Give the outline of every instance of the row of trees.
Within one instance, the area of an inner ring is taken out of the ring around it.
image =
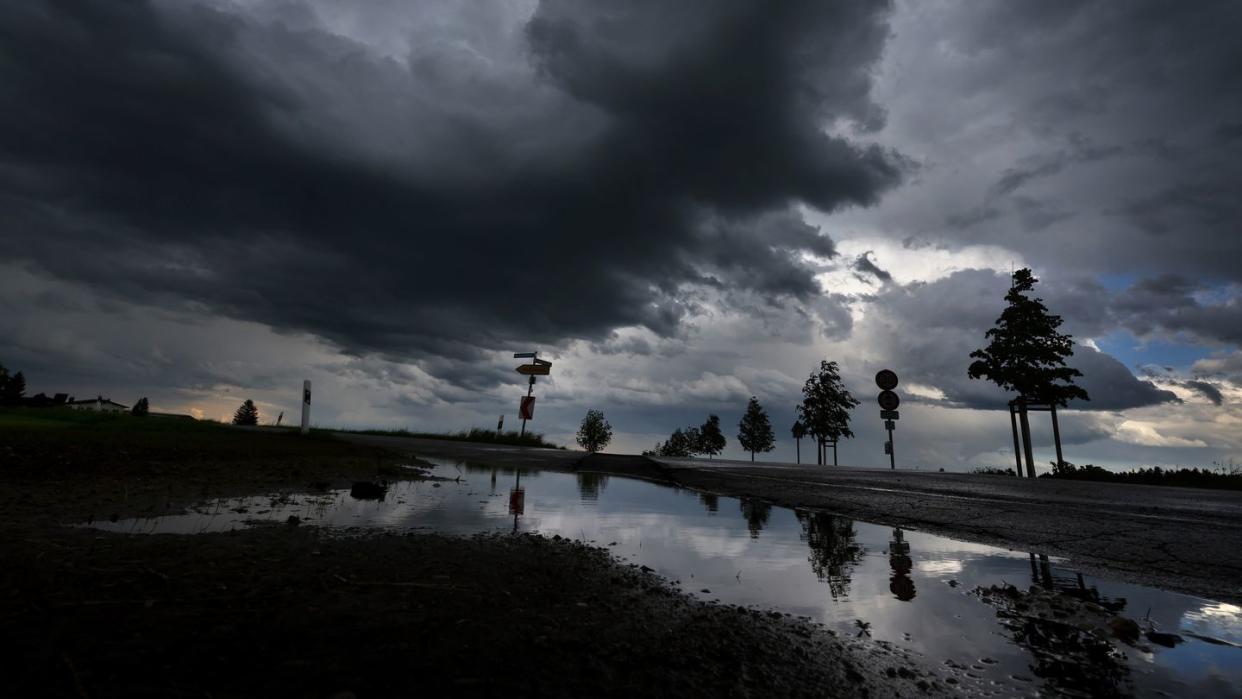
[[[795,409],[798,417],[792,429],[793,438],[813,437],[820,445],[839,439],[853,437],[853,432],[849,429],[850,410],[859,404],[844,386],[839,375],[839,368],[836,362],[822,361],[819,369],[811,374],[803,387],[803,401]],[[719,416],[712,414],[702,426],[676,429],[666,441],[658,443],[643,454],[666,457],[689,457],[706,454],[709,458],[722,452],[727,442],[720,429]],[[775,434],[768,416],[757,398],[752,396],[738,425],[737,440],[743,450],[749,452],[753,462],[756,454],[770,452],[775,448]]]
[[[26,380],[23,372],[19,371],[11,375],[6,367],[0,364],[0,405],[19,405],[23,403],[26,387]]]

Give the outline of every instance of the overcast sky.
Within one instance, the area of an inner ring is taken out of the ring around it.
[[[861,405],[854,413],[855,439],[841,445],[842,462],[876,466],[886,461],[872,375],[889,367],[902,377],[897,450],[902,465],[952,469],[1014,463],[1003,393],[966,375],[968,356],[1000,313],[1011,270],[1028,265],[1041,280],[1036,293],[1064,319],[1091,399],[1063,415],[1067,460],[1113,466],[1242,463],[1242,42],[1242,2],[823,2],[532,0],[145,0],[20,1],[0,8],[0,363],[26,373],[30,392],[101,394],[126,404],[148,395],[154,409],[226,418],[243,398],[255,399],[265,420],[297,416],[302,378],[315,382],[315,423],[434,430],[516,424],[516,402],[526,389],[511,353],[537,350],[555,366],[538,385],[535,429],[566,445],[587,407],[603,409],[618,433],[610,451],[634,451],[717,412],[736,457],[736,424],[751,394],[769,409],[780,441],[772,459],[793,458],[789,428],[802,383],[821,358],[836,360]],[[1035,439],[1051,442],[1039,419]]]

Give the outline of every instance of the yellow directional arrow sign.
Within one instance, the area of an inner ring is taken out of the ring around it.
[[[537,375],[550,375],[550,364],[525,364],[516,368],[517,372],[524,375],[528,375],[532,376]]]

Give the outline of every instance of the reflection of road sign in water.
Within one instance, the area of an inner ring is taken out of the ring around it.
[[[527,396],[522,398],[519,411],[519,418],[523,420],[529,420],[533,419],[533,413],[535,400],[535,396]]]
[[[875,377],[875,381],[878,387],[885,391],[892,391],[898,384],[898,377],[892,370],[884,369],[877,373]]]
[[[550,363],[540,363],[538,364],[525,364],[516,368],[516,371],[521,374],[530,376],[541,375],[550,375]]]
[[[889,390],[883,390],[878,397],[878,402],[881,408],[889,411],[896,410],[900,404],[900,400],[897,394]]]
[[[509,501],[509,514],[514,515],[524,515],[524,488],[516,488],[511,490]]]

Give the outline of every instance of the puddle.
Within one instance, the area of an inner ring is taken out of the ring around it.
[[[235,498],[209,503],[186,515],[92,523],[98,529],[135,533],[198,533],[242,528],[260,522],[284,522],[291,516],[318,526],[433,530],[461,534],[489,531],[531,531],[596,542],[627,562],[648,566],[699,598],[810,617],[843,634],[860,635],[916,650],[959,677],[980,676],[1003,695],[1065,689],[1056,678],[1076,674],[1087,683],[1074,685],[1083,695],[1242,696],[1242,607],[1079,574],[1058,559],[841,518],[603,475],[501,470],[429,459],[437,475],[461,480],[400,482],[391,486],[381,500],[353,498],[348,490],[324,494]],[[1114,612],[1141,623],[1135,645],[1113,640],[1107,643],[1067,627],[1066,618],[1111,619]],[[999,591],[982,596],[973,591],[996,586]],[[1025,594],[1033,584],[1046,592]]]

